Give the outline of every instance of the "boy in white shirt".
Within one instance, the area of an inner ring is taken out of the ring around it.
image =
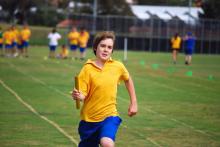
[[[57,32],[55,28],[53,28],[51,32],[48,34],[49,44],[49,50],[50,48],[49,54],[49,58],[54,58],[55,56],[55,52],[58,45],[58,40],[61,39],[61,35]]]

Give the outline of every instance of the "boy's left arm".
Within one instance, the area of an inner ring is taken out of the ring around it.
[[[126,87],[128,91],[130,98],[130,104],[128,110],[128,114],[131,118],[134,114],[135,116],[138,111],[137,101],[136,96],[135,90],[132,78],[130,76],[129,79],[126,81],[125,82]]]

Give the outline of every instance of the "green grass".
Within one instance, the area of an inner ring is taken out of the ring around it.
[[[220,55],[193,55],[193,64],[190,66],[184,66],[184,56],[180,53],[177,65],[173,65],[171,61],[171,54],[163,53],[135,52],[128,52],[128,60],[125,64],[134,80],[139,106],[139,114],[131,119],[127,115],[129,99],[126,89],[123,83],[118,87],[118,110],[123,120],[122,124],[117,135],[116,146],[121,147],[131,147],[135,146],[140,147],[156,147],[160,146],[165,147],[220,147],[220,141]],[[75,109],[75,104],[71,99],[69,92],[72,88],[74,82],[73,78],[79,71],[83,65],[83,61],[63,60],[53,59],[43,60],[48,53],[48,48],[36,46],[30,48],[30,58],[0,58],[0,79],[23,100],[37,111],[39,115],[33,113],[18,100],[14,94],[13,94],[0,83],[0,146],[49,146],[76,146],[73,142],[61,133],[53,126],[38,116],[44,116],[58,125],[75,140],[79,141],[77,130],[79,119],[79,111]],[[115,51],[112,57],[118,60],[123,60],[123,51]],[[94,58],[92,51],[88,50],[88,58]],[[190,72],[193,74],[186,74]]]

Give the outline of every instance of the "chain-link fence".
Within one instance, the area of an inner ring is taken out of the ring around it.
[[[134,17],[118,16],[99,16],[95,17],[91,15],[72,15],[68,17],[73,20],[73,25],[80,27],[82,26],[89,30],[93,36],[97,32],[104,30],[110,30],[116,32],[117,38],[116,47],[122,49],[124,48],[124,38],[126,38],[128,43],[127,46],[129,50],[137,50],[157,52],[158,51],[170,51],[170,39],[175,33],[179,33],[182,37],[188,32],[192,32],[196,38],[196,47],[195,52],[199,53],[220,54],[220,20],[196,20],[193,22],[187,23],[179,19],[167,20],[162,20],[158,18],[153,18],[145,20]],[[182,43],[182,50],[184,47],[184,43]]]

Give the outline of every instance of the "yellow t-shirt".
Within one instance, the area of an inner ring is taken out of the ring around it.
[[[78,38],[79,44],[79,46],[83,48],[87,47],[87,45],[89,38],[89,33],[85,31],[86,32],[84,32],[79,35],[79,40]]]
[[[120,62],[110,59],[111,60],[107,61],[102,69],[96,66],[93,60],[88,60],[83,67],[79,75],[79,90],[86,96],[81,112],[81,119],[86,121],[89,122],[98,122],[103,121],[106,117],[113,116],[117,116],[119,115],[116,108],[116,104],[117,86],[121,80],[126,81],[129,79],[129,74],[127,70],[124,65]]]
[[[3,39],[5,44],[10,45],[11,45],[13,40],[13,36],[11,32],[12,31],[5,31],[3,34]]]
[[[68,37],[70,45],[77,45],[78,43],[79,33],[77,32],[70,32],[68,35]]]
[[[3,44],[3,32],[0,32],[0,44]]]
[[[28,29],[24,29],[22,30],[21,31],[21,37],[23,41],[29,41],[29,39],[31,35],[31,31]]]
[[[62,48],[61,54],[62,58],[64,58],[68,57],[69,52],[67,48],[63,49]]]
[[[12,29],[13,41],[17,43],[18,41],[18,39],[19,33],[17,29],[14,29],[13,31]]]
[[[22,43],[21,32],[18,31],[17,38],[17,44],[21,45]]]
[[[178,36],[175,40],[174,36],[171,40],[172,48],[173,49],[180,49],[181,42],[181,38],[179,37]]]

